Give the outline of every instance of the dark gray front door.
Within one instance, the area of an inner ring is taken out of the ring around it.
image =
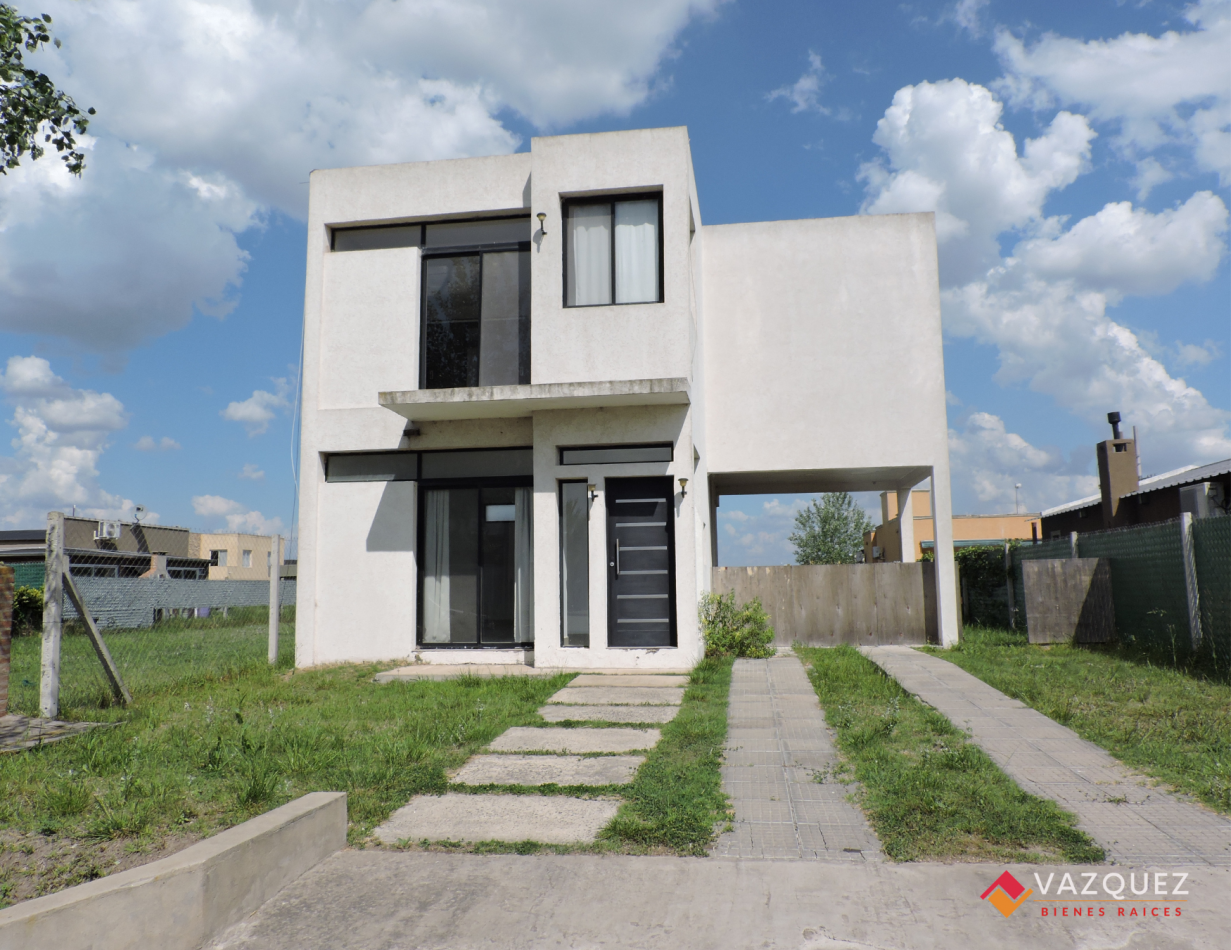
[[[606,479],[608,578],[608,646],[613,647],[655,647],[674,646],[676,642],[674,583],[674,504],[673,481],[670,477]]]

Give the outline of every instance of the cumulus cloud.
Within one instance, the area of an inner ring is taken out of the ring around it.
[[[118,352],[184,325],[195,311],[222,317],[234,306],[247,259],[235,236],[260,225],[271,209],[302,218],[306,209],[308,171],[313,168],[509,153],[520,143],[500,118],[510,108],[543,130],[606,113],[623,114],[650,96],[679,31],[695,17],[710,15],[724,0],[628,0],[622,4],[530,3],[460,0],[446,4],[353,0],[304,7],[295,0],[210,0],[170,5],[149,0],[46,0],[64,47],[37,54],[38,65],[83,103],[97,107],[84,178],[72,179],[55,160],[27,163],[9,175],[0,198],[0,329],[54,335],[93,350]]]
[[[158,440],[149,435],[144,435],[133,446],[140,451],[167,451],[180,449],[181,445],[174,439],[165,436]]]
[[[40,357],[12,356],[0,376],[0,389],[14,412],[8,423],[18,431],[11,442],[15,455],[0,458],[0,521],[12,525],[30,526],[43,523],[48,511],[76,506],[87,517],[132,518],[134,502],[108,492],[99,485],[97,463],[112,434],[127,425],[127,415],[121,402],[110,394],[75,388],[53,372],[48,361]]]
[[[821,104],[819,98],[820,90],[825,78],[825,73],[821,57],[813,51],[808,51],[809,67],[794,84],[781,87],[767,94],[767,100],[772,101],[781,98],[791,103],[793,113],[812,111],[829,114],[830,110]]]
[[[290,409],[289,393],[290,389],[285,378],[274,379],[276,391],[257,390],[246,400],[230,402],[219,414],[225,419],[243,424],[251,437],[267,432],[270,422],[275,418],[277,410]]]
[[[1207,0],[1189,7],[1184,15],[1194,29],[1185,32],[1169,31],[1157,37],[1127,33],[1113,39],[1087,41],[1047,34],[1031,47],[1002,28],[994,44],[1007,75],[996,86],[1013,104],[1045,109],[1056,103],[1084,107],[1094,120],[1118,123],[1117,146],[1129,156],[1150,152],[1164,145],[1178,145],[1190,151],[1199,169],[1218,173],[1224,185],[1231,183],[1231,83],[1228,79],[1228,50],[1231,46],[1231,1]]]
[[[256,465],[252,463],[246,463],[243,467],[238,476],[239,478],[257,481],[265,479],[265,472]]]
[[[225,523],[227,530],[233,532],[260,534],[269,534],[282,533],[283,523],[279,517],[267,518],[259,512],[248,508],[240,502],[216,495],[192,496],[191,502],[195,513],[204,520],[209,527],[218,527],[221,523]]]

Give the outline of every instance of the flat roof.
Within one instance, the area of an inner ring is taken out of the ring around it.
[[[1160,474],[1146,477],[1140,480],[1138,490],[1120,497],[1129,497],[1183,484],[1202,481],[1216,474],[1220,474],[1231,470],[1231,460],[1224,461],[1201,467],[1194,465],[1185,466]],[[1091,506],[1101,502],[1101,493],[1041,511],[1041,517],[1047,517]],[[1218,472],[1203,474],[1206,469],[1215,469],[1223,466]]]

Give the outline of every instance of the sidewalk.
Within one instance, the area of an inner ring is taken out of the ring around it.
[[[860,809],[846,799],[855,787],[835,781],[830,771],[839,761],[813,687],[798,657],[788,653],[766,660],[738,659],[734,663],[729,700],[727,746],[722,771],[724,787],[734,807],[733,830],[720,836],[711,851],[715,857],[742,857],[864,862],[882,860],[880,844]]]
[[[908,691],[949,718],[957,728],[965,731],[1024,791],[1055,802],[1078,817],[1078,826],[1105,848],[1110,862],[1128,865],[1209,865],[1231,868],[1231,820],[1153,786],[1151,779],[1132,771],[1097,746],[1080,738],[1076,733],[997,690],[953,664],[906,646],[862,647],[861,651]]]

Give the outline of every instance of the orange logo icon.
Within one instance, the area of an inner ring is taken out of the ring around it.
[[[1001,912],[1003,916],[1007,918],[1013,914],[1034,891],[1026,888],[1006,870],[996,880],[980,897],[987,900]]]

